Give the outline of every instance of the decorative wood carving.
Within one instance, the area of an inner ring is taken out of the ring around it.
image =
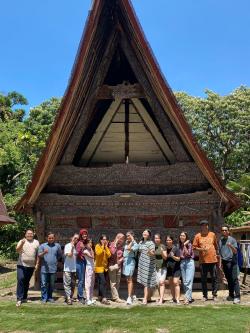
[[[114,86],[104,85],[100,87],[97,95],[97,99],[124,99],[141,98],[145,98],[145,93],[144,95],[143,89],[140,84],[136,83],[137,84],[131,84],[124,82],[124,83]]]
[[[191,161],[186,163],[178,163],[174,165],[154,166],[141,166],[133,164],[115,164],[111,167],[95,168],[91,168],[68,166],[57,166],[54,171],[44,192],[67,194],[109,194],[121,192],[130,192],[154,194],[161,193],[182,193],[190,191],[196,191],[210,188],[209,184],[196,165]]]
[[[80,196],[68,195],[46,194],[41,194],[36,205],[47,215],[59,215],[70,216],[74,215],[79,216],[122,216],[145,215],[178,215],[190,215],[190,216],[199,214],[206,215],[210,215],[214,210],[218,208],[220,201],[218,194],[214,192],[210,194],[207,191],[203,192],[198,192],[190,194],[168,195],[148,195],[118,194],[110,196]]]

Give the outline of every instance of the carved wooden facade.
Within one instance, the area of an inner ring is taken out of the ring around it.
[[[132,229],[139,235],[144,228],[150,228],[155,232],[172,232],[176,234],[182,228],[193,234],[197,231],[199,219],[207,218],[215,230],[222,222],[224,214],[230,213],[239,206],[238,199],[224,187],[204,153],[197,144],[172,92],[160,71],[143,34],[129,0],[95,0],[92,7],[73,69],[69,85],[64,97],[46,148],[37,165],[31,182],[26,193],[17,206],[17,210],[29,211],[34,214],[39,238],[43,239],[47,231],[51,230],[56,233],[59,241],[64,242],[80,228],[88,228],[95,239],[102,231],[112,236],[117,232]]]

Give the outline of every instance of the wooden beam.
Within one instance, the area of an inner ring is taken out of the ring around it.
[[[137,83],[135,84],[122,83],[115,86],[105,85],[101,86],[97,94],[97,99],[118,99],[116,98],[122,99],[141,98],[145,98],[145,95],[143,89],[141,85]]]
[[[154,139],[158,144],[160,149],[170,162],[172,164],[176,162],[176,159],[172,151],[169,146],[165,140],[162,136],[160,132],[148,113],[145,109],[142,103],[137,99],[132,99],[132,102],[136,110],[139,114],[151,133]]]
[[[95,135],[94,136],[90,142],[81,160],[81,162],[82,162],[86,165],[91,161],[101,142],[106,133],[110,126],[115,115],[121,104],[121,100],[117,98],[111,105],[100,124],[96,131]]]
[[[128,99],[126,99],[125,102],[125,125],[124,123],[125,131],[125,162],[128,163],[129,161],[129,105],[130,103]]]
[[[66,132],[68,142],[60,163],[61,164],[70,164],[73,160],[81,139],[87,128],[92,115],[93,109],[97,101],[96,96],[97,90],[103,83],[105,77],[110,65],[118,43],[118,34],[115,28],[109,37],[106,46],[100,47],[100,42],[92,49],[95,50],[95,56],[91,57],[93,64],[89,65],[89,70],[85,66],[83,73],[88,73],[88,81],[92,79],[88,93],[83,93],[86,86],[85,82],[82,83],[79,92],[71,106],[73,110],[69,112],[70,118],[66,126],[71,128],[70,132]],[[74,113],[77,114],[74,126],[70,123],[72,122],[71,118]],[[87,80],[84,74],[82,74],[83,81]],[[82,95],[84,95],[84,99],[82,103],[78,102],[82,100]],[[96,68],[98,68],[98,75],[96,75]],[[98,56],[102,53],[102,57]],[[100,40],[99,36],[98,40]]]
[[[185,146],[182,142],[168,116],[168,110],[163,109],[162,105],[160,103],[155,90],[154,89],[154,84],[147,78],[152,76],[152,73],[149,73],[149,69],[145,67],[145,62],[141,54],[138,54],[137,49],[133,47],[133,42],[129,42],[125,34],[122,31],[120,42],[121,47],[127,59],[139,82],[143,88],[147,95],[146,99],[154,113],[163,134],[175,155],[177,161],[183,162],[191,160],[189,154],[186,150]]]

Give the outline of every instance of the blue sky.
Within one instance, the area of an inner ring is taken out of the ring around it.
[[[143,28],[164,74],[173,90],[178,91],[184,91],[196,96],[203,96],[205,88],[213,90],[221,94],[226,94],[242,84],[250,86],[250,0],[131,0],[134,6]],[[29,101],[30,108],[53,96],[59,97],[64,94],[88,12],[91,5],[91,0],[10,0],[6,1],[1,0],[0,21],[1,40],[0,63],[0,91],[4,93],[15,90],[23,94]]]

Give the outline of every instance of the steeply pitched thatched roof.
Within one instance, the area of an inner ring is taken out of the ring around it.
[[[94,0],[84,31],[70,79],[68,87],[66,91],[50,136],[46,148],[38,162],[34,172],[32,181],[29,185],[25,194],[16,207],[17,211],[27,210],[33,206],[63,154],[66,146],[70,137],[73,133],[79,119],[79,110],[75,107],[80,98],[84,98],[88,96],[91,85],[91,81],[94,77],[96,68],[92,64],[92,60],[97,53],[97,49],[100,44],[100,36],[105,37],[100,30],[100,23],[105,12],[108,17],[107,25],[111,26],[114,32],[118,34],[124,35],[142,66],[147,77],[149,83],[163,109],[167,114],[174,127],[189,153],[212,187],[216,190],[225,206],[225,211],[230,212],[239,207],[239,200],[233,193],[226,189],[221,180],[216,173],[213,166],[199,146],[192,134],[191,130],[179,106],[173,93],[160,70],[156,60],[139,23],[135,13],[129,0]],[[110,37],[110,44],[112,41],[112,37]]]

